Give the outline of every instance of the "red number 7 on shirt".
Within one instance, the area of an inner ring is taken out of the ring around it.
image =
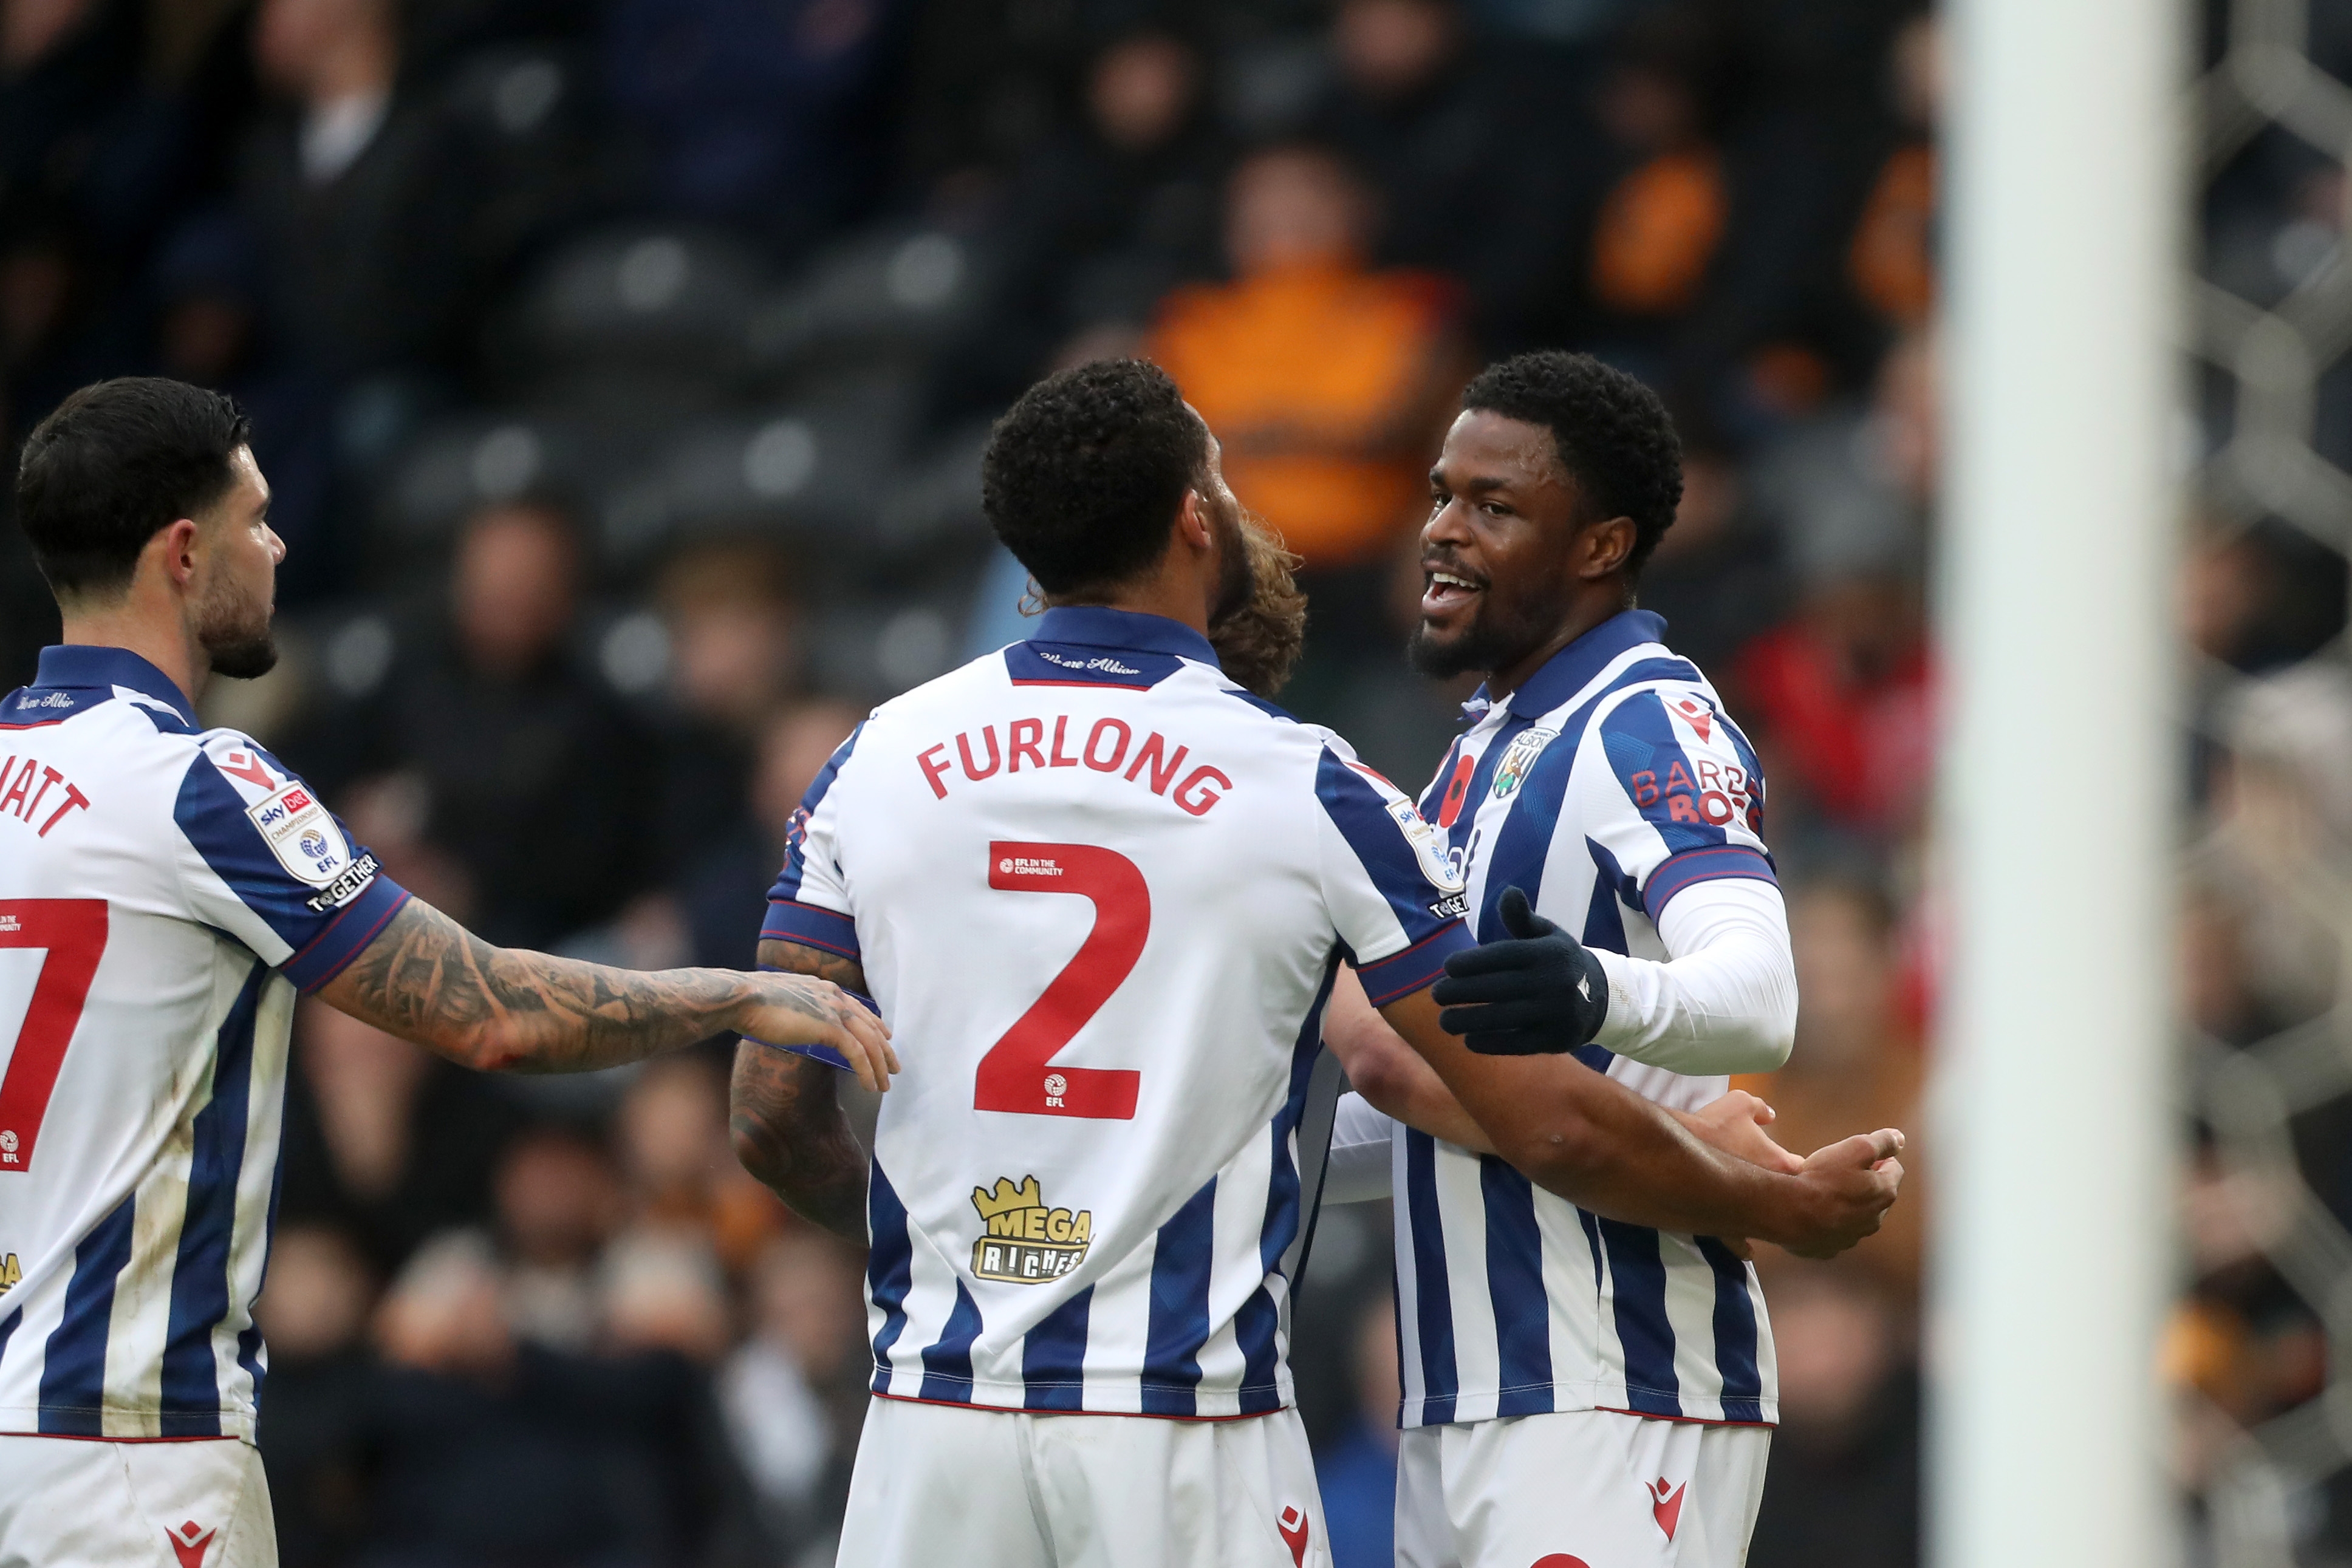
[[[107,941],[109,909],[103,899],[31,899],[0,901],[0,949],[30,947],[46,949],[4,1078],[0,1076],[0,1174],[27,1171],[67,1047],[79,1021],[91,981]]]
[[[1111,850],[1087,845],[998,841],[990,844],[989,885],[1005,891],[1085,896],[1094,904],[1095,923],[1076,953],[982,1060],[976,1077],[975,1109],[1097,1119],[1133,1119],[1141,1077],[1139,1071],[1054,1066],[1051,1060],[1092,1018],[1130,974],[1145,945],[1150,924],[1150,898],[1141,873],[1131,861]]]

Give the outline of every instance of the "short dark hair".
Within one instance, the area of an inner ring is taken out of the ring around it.
[[[1637,575],[1675,518],[1683,488],[1680,445],[1671,417],[1660,397],[1640,381],[1588,355],[1553,350],[1522,354],[1490,366],[1471,381],[1461,397],[1464,410],[1488,412],[1550,429],[1560,462],[1576,481],[1593,520],[1625,516],[1636,525],[1635,541],[1624,565],[1629,580]]]
[[[983,509],[996,535],[1048,595],[1101,589],[1130,579],[1153,565],[1166,550],[1171,525],[1187,490],[1203,478],[1209,450],[1207,428],[1185,404],[1172,379],[1155,364],[1133,359],[1097,361],[1056,372],[1033,385],[996,423],[982,464]]]
[[[232,457],[251,440],[250,420],[229,396],[164,378],[128,377],[95,382],[72,393],[33,429],[22,450],[16,486],[16,512],[45,578],[58,595],[115,592],[128,584],[142,551],[156,532],[217,502],[233,484]]]

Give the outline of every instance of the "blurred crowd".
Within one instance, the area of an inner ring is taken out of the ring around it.
[[[1759,744],[1804,999],[1792,1063],[1758,1087],[1796,1148],[1882,1124],[1914,1130],[1907,1192],[1885,1234],[1832,1266],[1764,1256],[1784,1400],[1754,1563],[1894,1568],[1917,1558],[1920,1232],[1937,1156],[1918,1130],[1936,961],[1935,858],[1926,835],[1937,674],[1924,609],[1937,492],[1938,28],[1897,0],[12,0],[0,8],[0,434],[13,446],[65,391],[103,374],[161,372],[234,391],[251,410],[282,536],[280,671],[209,699],[321,787],[396,878],[493,938],[640,966],[748,963],[792,809],[866,706],[1021,633],[1025,581],[979,518],[977,460],[989,419],[1045,369],[1128,351],[1162,362],[1222,437],[1234,489],[1303,556],[1310,643],[1286,700],[1412,784],[1440,755],[1465,691],[1426,686],[1402,664],[1425,465],[1466,373],[1520,348],[1588,348],[1658,386],[1685,436],[1685,497],[1642,588]],[[488,1082],[317,1008],[300,1019],[279,1234],[262,1314],[273,1354],[262,1430],[289,1564],[827,1563],[867,1375],[856,1254],[796,1222],[729,1156],[719,1055],[573,1081]],[[2201,845],[2178,971],[2200,1063],[2327,1013],[2344,946],[2311,887],[2314,845],[2352,841],[2352,685],[2333,653],[2345,619],[2344,562],[2281,522],[2231,513],[2196,528],[2179,611],[2199,664],[2189,778]],[[2247,1426],[2313,1398],[2326,1376],[2323,1323],[2264,1259],[2301,1200],[2294,1160],[2336,1220],[2352,1221],[2343,1110],[2311,1110],[2284,1163],[2251,1175],[2200,1128],[2186,1209],[2195,1285],[2167,1342],[2192,1500]],[[1323,1216],[1296,1353],[1341,1568],[1386,1563],[1396,1394],[1386,1216],[1365,1205]],[[2250,138],[2211,181],[2200,216],[2210,273],[2261,306],[2338,264],[2347,199],[2342,166],[2275,131]],[[14,529],[0,530],[0,689],[24,680],[55,619]],[[2322,382],[2320,455],[2352,460],[2352,381]],[[2352,1491],[2306,1507],[2309,1538],[2352,1552]],[[2053,802],[2097,800],[2088,761],[2053,758]],[[2216,380],[2189,437],[2210,450],[2236,415]],[[2352,37],[2315,33],[2321,66],[2347,75]]]

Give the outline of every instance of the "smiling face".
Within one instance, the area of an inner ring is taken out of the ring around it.
[[[1511,690],[1550,653],[1623,605],[1626,591],[1620,576],[1633,540],[1635,528],[1628,518],[1590,519],[1579,484],[1561,461],[1550,429],[1481,409],[1456,417],[1431,475],[1433,511],[1422,534],[1424,592],[1408,654],[1423,674],[1444,678],[1473,670],[1490,674],[1497,695]]]

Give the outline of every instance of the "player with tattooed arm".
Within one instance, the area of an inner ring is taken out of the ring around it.
[[[876,1370],[840,1546],[844,1568],[1328,1564],[1314,1477],[1286,1368],[1290,1270],[1322,1158],[1303,1121],[1328,1003],[1345,961],[1403,1043],[1350,1062],[1387,1111],[1455,1141],[1480,1135],[1423,1058],[1457,1048],[1429,994],[1448,954],[1469,952],[1460,878],[1437,831],[1329,730],[1296,721],[1236,677],[1280,664],[1297,618],[1263,611],[1290,591],[1221,476],[1218,443],[1162,371],[1132,360],[1084,365],[1040,382],[998,424],[982,464],[987,516],[1048,601],[1033,635],[883,705],[835,756],[804,799],[762,936],[761,959],[872,996],[903,1043],[908,1070],[882,1108],[870,1169],[835,1101],[835,1071],[811,1056],[739,1051],[731,1111],[744,1164],[809,1217],[872,1243],[867,1284]],[[1571,1062],[1545,1091],[1549,1132],[1565,1149],[1530,1163],[1580,1202],[1633,1223],[1767,1237],[1830,1252],[1873,1228],[1891,1193],[1857,1158],[1787,1175],[1723,1152],[1706,1127]]]
[[[227,397],[164,380],[129,379],[93,384],[66,400],[26,440],[16,483],[17,515],[63,612],[64,643],[43,652],[35,683],[0,700],[0,1564],[87,1563],[247,1568],[277,1562],[269,1500],[252,1437],[267,1357],[252,1317],[268,1253],[294,1001],[303,992],[467,1067],[554,1073],[625,1063],[730,1031],[780,1047],[826,1048],[879,1090],[896,1066],[886,1029],[827,980],[698,969],[641,974],[490,946],[394,883],[302,781],[246,735],[201,727],[193,705],[213,675],[254,678],[271,668],[274,571],[282,556],[243,415]]]

